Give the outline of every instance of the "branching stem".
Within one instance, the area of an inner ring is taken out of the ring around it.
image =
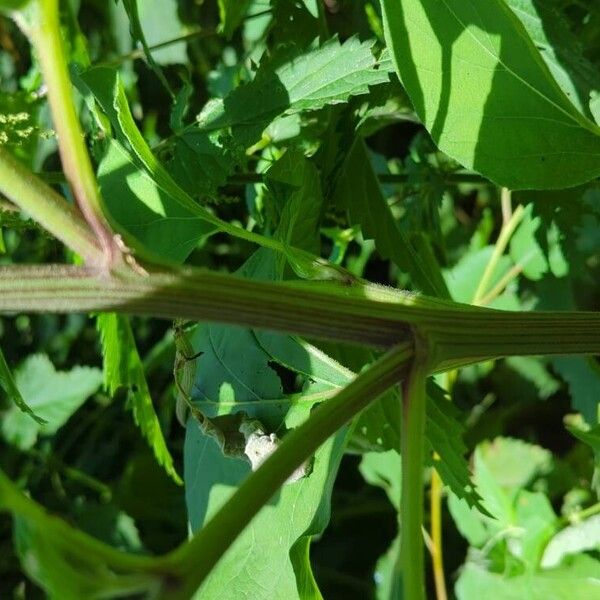
[[[403,585],[403,597],[409,600],[425,600],[424,584],[425,576],[422,528],[423,524],[423,488],[424,440],[426,413],[426,381],[430,370],[428,348],[428,343],[415,332],[415,353],[410,372],[403,385],[402,404],[401,444],[402,476],[400,518],[401,545],[400,550],[400,568]]]
[[[59,151],[64,170],[72,189],[77,204],[90,228],[94,233],[103,252],[103,263],[97,266],[106,271],[120,262],[121,251],[114,235],[103,213],[102,202],[86,146],[76,110],[60,28],[58,0],[38,0],[36,10],[29,15],[30,20],[26,24],[19,20],[36,51],[47,89],[48,98],[58,139]]]

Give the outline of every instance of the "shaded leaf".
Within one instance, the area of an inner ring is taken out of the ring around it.
[[[143,49],[148,64],[167,91],[172,95],[172,91],[166,78],[159,65],[156,61],[149,47],[140,18],[140,14],[137,0],[123,0],[123,4],[130,21],[130,31],[134,41],[139,41]],[[169,22],[168,15],[170,14],[165,10],[165,6],[171,4],[173,0],[162,0],[160,8],[155,0],[146,1],[141,4],[142,10],[149,5],[155,5],[150,7],[150,12],[146,9],[145,13],[154,21],[160,13],[160,19],[163,19],[163,27],[168,26]]]
[[[425,446],[428,460],[438,473],[443,482],[458,497],[465,500],[470,507],[474,507],[483,514],[489,514],[482,503],[482,499],[473,483],[469,467],[465,457],[467,449],[463,439],[465,428],[459,418],[458,410],[444,396],[444,392],[437,386],[430,384],[428,388],[426,415]]]
[[[568,385],[571,398],[571,404],[573,408],[581,413],[587,423],[593,426],[598,424],[600,408],[600,367],[595,359],[591,357],[568,357],[556,357],[552,359],[552,365]]]
[[[447,289],[441,277],[436,277],[437,271],[429,269],[411,243],[406,232],[399,227],[385,199],[367,153],[364,141],[358,137],[354,142],[341,168],[333,196],[333,203],[348,210],[350,222],[360,225],[365,238],[373,238],[380,254],[385,258],[389,258],[405,272],[410,274],[416,286],[426,293],[442,297],[448,297]]]
[[[364,454],[358,469],[369,484],[382,488],[386,493],[390,501],[397,511],[400,511],[401,489],[401,458],[398,452],[394,450],[383,452],[371,452]],[[396,596],[393,592],[398,592],[401,582],[395,574],[394,568],[398,561],[400,550],[400,535],[397,535],[384,555],[377,561],[374,575],[376,586],[376,600],[388,600]]]
[[[201,239],[214,231],[214,227],[206,222],[201,214],[182,205],[173,196],[145,171],[141,169],[118,141],[111,140],[98,169],[98,179],[101,191],[111,215],[129,234],[128,239],[132,236],[137,240],[136,251],[142,243],[144,254],[162,262],[166,259],[182,263]]]
[[[319,47],[287,53],[261,65],[252,81],[235,89],[222,100],[215,100],[208,104],[198,117],[197,127],[206,132],[230,127],[233,134],[239,142],[247,146],[255,142],[269,123],[280,114],[306,110],[315,110],[328,105],[346,102],[350,97],[368,93],[370,86],[388,81],[388,71],[380,69],[371,49],[373,42],[362,42],[354,37],[341,44],[337,38],[332,38]]]
[[[569,268],[561,249],[561,234],[556,224],[552,223],[545,227],[540,216],[532,217],[533,205],[529,204],[525,209],[523,218],[510,241],[510,254],[515,264],[521,265],[524,276],[532,280],[539,280],[548,272],[559,278],[564,276],[569,272]]]
[[[142,593],[155,593],[160,587],[161,577],[153,568],[150,558],[145,570],[140,556],[135,567],[131,567],[125,555],[113,548],[70,526],[66,521],[51,515],[36,503],[23,494],[0,472],[0,510],[12,511],[15,522],[15,540],[17,551],[25,571],[50,597],[68,600],[98,597],[120,597]]]
[[[600,78],[594,65],[585,57],[582,46],[576,36],[572,33],[565,17],[561,14],[552,0],[507,0],[508,5],[522,23],[547,65],[550,71],[565,94],[583,115],[591,119],[595,118],[590,106],[593,91],[600,89]]]
[[[401,458],[399,453],[395,450],[389,450],[385,452],[370,452],[363,455],[359,469],[365,480],[370,484],[382,488],[386,493],[390,501],[398,511],[400,507],[401,489]]]
[[[124,90],[117,71],[106,67],[94,67],[79,74],[79,79],[94,96],[108,117],[115,131],[118,142],[111,140],[105,157],[101,163],[98,174],[102,193],[110,215],[114,212],[117,223],[122,219],[127,220],[122,225],[132,238],[140,240],[143,245],[135,250],[148,252],[154,260],[161,255],[160,251],[156,252],[155,247],[160,241],[160,236],[150,234],[145,230],[151,226],[162,228],[162,215],[176,213],[184,230],[182,236],[187,244],[191,243],[184,229],[190,225],[186,221],[194,220],[194,244],[203,236],[211,233],[219,228],[219,220],[198,204],[175,182],[167,170],[156,158],[135,124]],[[146,213],[146,227],[135,227],[136,218],[129,213],[131,203],[138,212]],[[149,189],[155,188],[150,201],[145,200]],[[169,229],[177,236],[177,229],[171,224]],[[121,201],[124,195],[129,197],[129,202]],[[130,184],[130,178],[134,179],[134,184]],[[135,189],[141,185],[143,190]],[[127,149],[131,148],[132,156]],[[140,183],[142,177],[145,183]]]

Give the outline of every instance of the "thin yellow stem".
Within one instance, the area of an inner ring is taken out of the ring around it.
[[[443,485],[440,477],[434,468],[431,477],[430,500],[430,512],[431,526],[430,535],[432,544],[430,550],[431,554],[433,574],[437,600],[447,600],[447,592],[444,574],[443,549],[443,540],[442,517],[441,502],[443,490]]]
[[[510,220],[512,216],[511,191],[506,188],[501,188],[501,207],[503,220],[503,224],[505,227]]]
[[[520,204],[514,211],[507,222],[503,224],[492,254],[483,274],[473,298],[473,304],[480,304],[481,298],[485,296],[496,268],[500,259],[504,253],[512,235],[523,217],[524,213],[523,207]]]

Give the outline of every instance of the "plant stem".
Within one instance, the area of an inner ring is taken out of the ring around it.
[[[444,573],[443,550],[443,536],[442,519],[441,502],[443,490],[443,485],[440,477],[436,470],[432,468],[431,478],[430,495],[431,539],[432,543],[431,552],[432,564],[437,600],[447,600],[447,593]]]
[[[96,236],[103,251],[103,264],[97,266],[108,269],[120,261],[121,251],[103,212],[102,202],[76,111],[60,29],[58,0],[38,0],[37,9],[29,24],[23,28],[36,50],[41,69],[47,88],[49,102],[57,135],[60,155],[64,170],[82,214]]]
[[[93,262],[99,260],[102,253],[94,235],[79,213],[63,198],[52,189],[34,175],[7,151],[0,147],[0,192],[57,238],[87,261]]]
[[[52,312],[57,313],[111,311],[127,314],[219,322],[278,331],[292,332],[322,339],[355,343],[377,348],[387,348],[400,341],[412,338],[411,327],[423,330],[433,342],[432,372],[440,372],[481,361],[515,355],[552,355],[561,354],[592,355],[600,353],[600,312],[528,312],[492,310],[419,296],[373,285],[348,286],[327,282],[261,282],[201,269],[187,268],[141,276],[132,272],[106,279],[93,276],[85,268],[51,265],[21,267],[9,266],[0,268],[0,313],[31,312]]]
[[[178,591],[169,590],[168,600],[188,598],[201,584],[205,577],[248,522],[271,497],[298,465],[311,456],[323,442],[361,410],[405,376],[412,353],[412,344],[406,343],[395,347],[373,364],[368,370],[361,374],[330,400],[320,405],[304,424],[288,433],[277,450],[260,468],[244,481],[233,496],[191,541],[174,552],[169,559],[183,576],[184,584]]]
[[[566,527],[566,526],[576,524],[581,522],[595,515],[600,514],[600,502],[597,503],[579,511],[570,514],[560,519],[561,524]]]
[[[482,276],[473,298],[473,303],[477,305],[485,295],[500,259],[504,253],[512,235],[523,217],[524,211],[523,206],[519,205],[512,213],[508,221],[504,222],[492,254]]]
[[[425,596],[424,584],[425,576],[422,529],[423,517],[423,482],[426,391],[426,381],[429,371],[427,350],[417,336],[415,342],[415,354],[410,372],[403,386],[402,403],[401,445],[402,477],[400,516],[401,545],[400,552],[400,563],[403,586],[403,597],[407,600],[424,600]]]

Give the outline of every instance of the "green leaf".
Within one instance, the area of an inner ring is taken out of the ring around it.
[[[444,271],[444,278],[454,300],[460,302],[469,304],[473,302],[479,283],[494,251],[494,246],[487,246],[464,254],[455,266],[450,269]],[[506,273],[513,264],[510,258],[503,255],[498,261],[491,277],[488,292]],[[491,302],[489,306],[494,307],[496,302]]]
[[[19,9],[25,6],[31,0],[0,0],[0,11],[10,11]]]
[[[281,598],[319,597],[306,556],[306,539],[322,532],[329,519],[329,505],[332,486],[345,445],[346,430],[341,430],[316,452],[312,473],[298,481],[283,486],[277,495],[250,523],[229,549],[226,555],[211,572],[198,592],[198,597],[271,599],[274,593]],[[185,474],[187,503],[191,528],[195,532],[219,509],[250,471],[250,465],[242,460],[224,457],[214,440],[202,434],[195,422],[189,422],[187,430],[185,452],[186,459]],[[304,591],[301,597],[298,591],[298,587]]]
[[[77,366],[66,372],[56,371],[46,355],[38,354],[28,357],[15,372],[15,382],[25,401],[38,416],[46,421],[43,425],[33,420],[30,416],[14,406],[9,409],[2,420],[2,434],[5,440],[23,450],[33,447],[39,435],[53,435],[101,384],[102,374],[100,370],[95,368]]]
[[[193,198],[200,198],[205,195],[213,196],[217,194],[217,189],[225,184],[229,175],[234,171],[237,166],[246,163],[246,157],[241,148],[237,148],[231,137],[223,135],[209,135],[191,128],[186,128],[179,131],[171,148],[172,158],[167,162],[169,171],[175,181]]]
[[[395,450],[389,450],[385,452],[370,452],[363,455],[359,469],[363,477],[369,484],[382,488],[386,493],[393,506],[398,510],[400,506],[401,490],[401,458],[399,453]]]
[[[525,598],[529,600],[547,600],[551,598],[568,598],[572,600],[587,600],[598,597],[600,586],[600,561],[585,555],[578,555],[559,568],[524,574],[513,577],[508,577],[486,571],[483,567],[470,562],[464,567],[456,584],[455,591],[458,600],[478,600],[483,597],[491,598],[495,600],[515,600]]]
[[[436,470],[444,482],[456,496],[464,499],[470,507],[475,507],[484,514],[489,514],[482,504],[481,499],[472,481],[469,466],[465,457],[467,450],[463,440],[464,426],[459,419],[458,411],[450,402],[445,399],[443,391],[431,383],[428,387],[428,399],[426,409],[425,441],[426,459]],[[391,390],[361,414],[356,424],[354,437],[360,439],[360,446],[371,451],[399,450],[400,446],[399,434],[401,415],[401,402],[398,390]]]
[[[566,425],[567,430],[574,436],[589,446],[593,450],[595,462],[597,473],[600,468],[600,425],[596,425],[595,427],[590,427],[585,422],[581,422],[581,417],[573,419],[568,419]]]
[[[571,404],[574,409],[580,412],[587,423],[593,426],[598,424],[600,415],[600,373],[600,367],[595,359],[591,357],[554,357],[551,364],[568,385],[571,398]]]
[[[371,49],[373,41],[362,42],[354,37],[341,44],[337,38],[332,38],[319,47],[277,55],[269,62],[262,64],[251,82],[235,89],[223,100],[214,100],[207,104],[199,116],[196,127],[205,132],[229,128],[238,142],[248,147],[259,139],[263,131],[274,118],[284,113],[289,114],[299,111],[319,109],[329,105],[347,102],[350,97],[367,94],[370,86],[388,81],[388,71],[380,69]]]
[[[98,182],[107,207],[113,219],[128,232],[127,242],[134,238],[136,251],[143,247],[142,254],[162,263],[166,259],[182,263],[203,238],[214,231],[214,227],[204,219],[202,213],[182,205],[169,191],[163,187],[144,170],[140,168],[119,142],[111,140],[98,169]]]
[[[589,551],[600,550],[600,515],[597,514],[580,522],[573,523],[560,531],[553,537],[547,545],[544,551],[542,561],[542,567],[547,568],[558,567],[566,556],[578,554],[585,551]]]
[[[100,332],[104,362],[104,386],[112,396],[121,388],[126,388],[135,421],[153,451],[157,461],[173,479],[177,483],[182,484],[181,480],[175,469],[172,457],[167,447],[153,403],[145,376],[143,366],[136,347],[132,331],[127,317],[113,313],[105,313],[98,316],[97,325]]]
[[[483,514],[489,514],[483,505],[482,500],[472,481],[470,470],[465,456],[467,451],[463,438],[465,427],[459,419],[459,413],[455,406],[444,397],[444,392],[437,386],[430,384],[427,391],[428,395],[426,410],[426,418],[425,443],[427,459],[437,471],[444,484],[448,486],[453,493]]]
[[[160,67],[155,60],[147,41],[140,21],[140,17],[137,0],[123,0],[123,5],[130,20],[130,29],[133,39],[141,43],[148,64],[167,91],[173,95],[170,87]],[[157,2],[152,0],[146,0],[142,4],[143,7],[149,4],[154,4],[150,13],[156,16],[160,15],[159,19],[163,19],[163,28],[168,22],[168,12],[165,11],[165,4],[171,4],[172,0],[161,1],[161,6],[159,7]],[[165,16],[167,17],[165,22]]]
[[[220,29],[227,38],[230,38],[232,34],[242,21],[250,5],[250,0],[218,0],[220,20]]]
[[[561,233],[557,226],[554,222],[548,225],[542,223],[542,218],[538,216],[532,217],[533,205],[529,204],[525,209],[523,218],[510,241],[510,255],[514,262],[522,267],[522,272],[528,279],[539,280],[547,273],[552,273],[556,278],[564,277],[569,271],[569,265],[566,260],[561,249]]]
[[[320,254],[319,226],[321,217],[321,208],[323,201],[319,172],[313,163],[305,159],[302,153],[297,150],[290,149],[267,170],[265,180],[267,192],[274,205],[273,209],[278,214],[278,223],[274,236],[288,245],[303,249],[316,254]]]
[[[401,496],[401,457],[395,449],[384,452],[371,452],[364,454],[358,469],[369,484],[382,488],[386,493],[392,505],[399,511]],[[396,596],[391,592],[400,586],[400,582],[394,567],[397,563],[400,550],[400,535],[397,535],[384,555],[381,556],[377,562],[375,570],[376,596],[377,600],[388,600]]]
[[[383,0],[385,35],[401,80],[411,99],[417,113],[441,150],[465,166],[474,169],[499,184],[514,189],[534,188],[543,189],[569,187],[592,179],[600,174],[600,128],[580,113],[558,85],[522,24],[503,0],[490,0],[483,3],[473,0]]]
[[[23,398],[14,379],[11,371],[6,361],[4,354],[0,347],[0,386],[8,396],[22,412],[28,415],[40,425],[46,424],[45,420],[35,414],[31,408]]]
[[[551,1],[540,2],[535,0],[506,0],[508,5],[522,23],[560,87],[582,114],[589,118],[594,119],[590,106],[593,91],[600,89],[600,78],[596,68],[586,57],[581,43],[571,31],[568,21]]]
[[[442,297],[449,297],[443,280],[436,276],[437,271],[429,269],[411,243],[406,232],[399,227],[384,196],[367,153],[364,141],[360,138],[356,138],[343,164],[338,177],[333,196],[333,203],[348,210],[351,223],[360,224],[364,238],[373,239],[380,254],[385,258],[389,258],[405,272],[410,274],[416,286],[426,293]]]
[[[498,438],[491,442],[484,442],[476,448],[474,459],[474,480],[488,515],[467,508],[465,502],[458,499],[453,495],[449,497],[448,506],[458,529],[474,547],[483,548],[490,554],[495,547],[504,548],[504,552],[521,561],[527,569],[534,570],[539,566],[544,546],[554,532],[558,522],[548,498],[543,494],[530,492],[525,488],[552,468],[552,454],[540,447],[507,438]],[[504,540],[511,540],[506,546]]]
[[[267,433],[279,433],[306,420],[315,404],[325,399],[351,379],[352,374],[316,348],[295,337],[234,327],[201,324],[189,337],[194,353],[200,352],[191,389],[187,390],[193,402],[218,428],[221,422],[216,417],[243,412],[246,418],[258,419]],[[288,598],[320,597],[308,560],[308,548],[311,536],[322,532],[328,522],[331,487],[345,446],[346,431],[342,430],[317,452],[311,473],[296,482],[283,486],[273,504],[264,508],[228,551],[227,557],[212,571],[199,593],[202,597],[214,595],[236,598],[241,595],[256,598],[271,597],[275,580],[278,595]],[[266,186],[273,205],[275,236],[286,243],[316,249],[322,198],[318,174],[314,166],[298,153],[289,150],[267,173]],[[187,428],[185,462],[186,501],[192,530],[199,528],[236,488],[251,470],[247,461],[225,456],[216,441],[202,432],[195,421],[189,420]],[[273,251],[262,248],[253,254],[240,270],[240,274],[257,279],[282,279],[285,263]],[[293,377],[294,393],[285,393],[281,373]]]
[[[160,587],[161,579],[150,559],[136,558],[137,567],[132,567],[127,556],[72,527],[65,521],[50,514],[36,503],[24,495],[0,471],[0,510],[12,511],[15,521],[15,545],[24,570],[50,597],[68,600],[99,597],[122,597],[130,595],[155,593]]]
[[[146,44],[145,50],[146,56],[154,70],[156,63],[160,65],[178,64],[184,64],[188,62],[186,43],[185,39],[177,43],[171,43],[164,47],[152,50],[146,46],[154,46],[184,36],[187,32],[179,18],[177,0],[144,0],[138,3],[139,13],[139,28],[135,27],[133,37],[139,39],[142,44]],[[127,0],[124,4],[133,3],[131,0]],[[145,43],[141,40],[145,37]],[[132,29],[134,24],[132,19]]]
[[[106,67],[94,67],[79,74],[80,80],[94,96],[108,117],[115,131],[119,144],[111,139],[106,154],[99,168],[99,182],[109,213],[116,212],[115,219],[120,224],[119,217],[127,220],[122,225],[133,238],[145,238],[147,228],[158,227],[162,229],[161,216],[171,213],[177,214],[183,230],[179,236],[176,227],[170,226],[170,231],[186,244],[192,244],[185,230],[190,226],[186,221],[195,220],[193,227],[196,232],[193,244],[203,236],[213,232],[219,228],[219,220],[198,204],[175,182],[167,170],[157,159],[138,129],[131,113],[124,90],[117,71]],[[150,186],[156,188],[149,201],[151,214],[158,212],[143,228],[135,225],[136,217],[129,214],[130,202],[139,211],[146,211],[146,194]],[[160,242],[160,236],[152,235],[139,250],[146,250],[154,260],[163,253],[161,248],[155,250],[154,245]],[[129,182],[130,177],[140,186],[141,191]],[[129,202],[121,202],[122,195],[129,196]],[[131,148],[132,157],[125,148]],[[139,183],[141,177],[145,183]],[[158,194],[161,198],[156,200]]]

